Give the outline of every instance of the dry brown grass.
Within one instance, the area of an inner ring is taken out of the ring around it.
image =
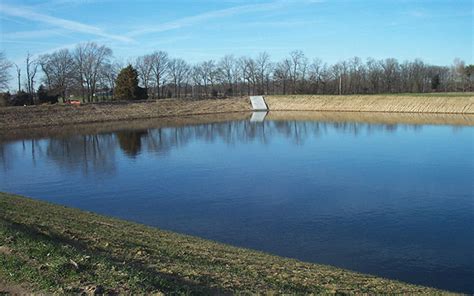
[[[70,125],[75,126],[88,123],[110,122],[171,117],[180,117],[194,115],[212,115],[237,112],[251,112],[251,107],[248,97],[216,100],[163,100],[143,102],[96,104],[88,104],[80,106],[53,105],[47,106],[12,107],[0,108],[0,136],[10,130],[22,128],[59,127]],[[409,113],[423,113],[423,117],[429,113],[459,114],[470,115],[474,114],[474,96],[470,94],[452,96],[404,95],[324,96],[306,95],[284,96],[265,96],[266,101],[271,111],[342,111],[365,112]],[[452,123],[452,118],[447,121],[437,118],[434,123]],[[360,115],[363,117],[373,121],[370,117],[381,118],[377,115]],[[472,122],[472,117],[467,117],[467,122]],[[460,124],[466,120],[461,119]],[[460,120],[455,118],[455,122]]]
[[[275,111],[279,110],[292,111],[342,111],[365,112],[396,112],[425,113],[446,113],[469,114],[474,114],[474,96],[467,94],[466,96],[446,97],[424,95],[411,96],[413,95],[355,95],[341,96],[319,95],[300,95],[278,96],[266,96],[265,99],[270,110]]]
[[[127,103],[93,104],[88,104],[80,106],[60,105],[50,105],[0,108],[0,130],[5,129],[48,126],[62,126],[70,124],[92,123],[101,122],[165,117],[224,113],[250,111],[250,103],[248,98],[235,98],[233,99],[209,100],[192,101],[194,100],[162,100],[145,102]]]

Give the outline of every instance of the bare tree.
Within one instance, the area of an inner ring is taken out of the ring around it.
[[[9,72],[12,65],[6,58],[4,53],[0,51],[0,90],[3,90],[8,89],[8,83],[10,79],[10,74]]]
[[[191,69],[190,73],[192,84],[192,90],[191,94],[192,98],[198,98],[202,96],[202,91],[203,87],[202,76],[203,76],[202,71],[201,64],[195,64]]]
[[[218,70],[216,64],[213,60],[209,60],[198,64],[193,68],[193,81],[197,81],[199,88],[203,90],[206,97],[209,97],[211,91],[215,92],[214,86],[217,82],[218,78]]]
[[[35,86],[35,76],[36,76],[39,65],[37,61],[38,60],[33,59],[33,56],[29,53],[28,52],[26,59],[25,64],[26,62],[26,79],[27,91],[30,97],[31,103],[32,104],[34,104]]]
[[[64,101],[70,88],[72,87],[77,80],[75,76],[76,75],[75,62],[72,53],[67,49],[63,49],[39,57],[39,63],[45,76],[48,89],[61,96]]]
[[[467,80],[468,77],[465,75],[466,71],[465,72],[466,65],[464,61],[459,58],[455,58],[453,62],[453,64],[451,70],[453,74],[454,84],[456,89],[460,88],[461,92],[466,90]]]
[[[176,58],[170,60],[168,64],[169,73],[172,83],[174,87],[174,97],[181,98],[181,91],[184,83],[189,79],[190,69],[189,65],[182,59]]]
[[[285,58],[274,63],[266,52],[261,53],[255,57],[242,57],[237,59],[231,55],[226,55],[218,61],[210,60],[191,65],[182,59],[171,59],[166,52],[158,51],[137,58],[134,63],[138,71],[141,85],[147,88],[153,98],[162,98],[167,91],[167,96],[184,97],[191,93],[193,97],[208,97],[223,94],[227,96],[259,94],[295,94],[302,93],[325,94],[391,93],[404,92],[453,91],[466,91],[474,87],[474,66],[465,64],[462,60],[457,59],[452,67],[430,65],[420,60],[400,62],[392,58],[378,60],[370,58],[364,61],[357,57],[340,61],[334,64],[327,64],[316,58],[311,63],[302,51],[294,50]],[[107,95],[113,92],[118,65],[111,63],[112,52],[109,48],[92,43],[78,45],[72,53],[65,49],[41,56],[37,63],[31,55],[27,55],[25,85],[29,94],[33,95],[37,68],[41,67],[45,84],[64,98],[69,93],[81,92],[86,101],[92,102],[99,89],[107,90]],[[18,79],[21,80],[21,69],[17,66]],[[1,87],[6,88],[5,81]],[[2,73],[9,73],[2,69]]]
[[[108,64],[110,59],[112,56],[112,50],[104,45],[100,46],[93,42],[89,42],[77,46],[74,52],[74,57],[79,76],[78,77],[83,95],[88,102],[92,102],[97,86],[98,81],[103,67]]]
[[[321,60],[316,58],[313,61],[309,66],[308,73],[308,78],[311,85],[311,87],[310,92],[318,94],[320,90],[320,86],[322,79],[322,62]]]
[[[144,56],[138,57],[135,63],[135,68],[137,69],[139,77],[142,83],[144,88],[148,91],[152,77],[153,59],[154,58],[150,55],[146,55]]]
[[[243,81],[246,82],[247,90],[247,94],[249,95],[253,95],[257,93],[258,73],[257,65],[255,61],[255,60],[249,57],[243,57],[239,59],[239,63],[241,71]]]
[[[264,94],[268,93],[270,76],[270,73],[272,69],[272,65],[271,63],[269,54],[265,52],[262,52],[257,56],[256,61],[257,71],[258,89],[258,93],[260,94]]]
[[[304,83],[305,81],[308,64],[308,60],[305,56],[303,52],[299,50],[297,50],[290,53],[290,59],[291,63],[290,74],[292,82],[293,92],[293,93],[297,93],[299,91],[298,86],[298,82],[301,82],[302,87],[304,87]]]
[[[107,95],[110,99],[114,99],[115,83],[118,74],[123,67],[120,63],[116,62],[114,63],[108,63],[104,65],[101,69],[100,79],[101,83],[105,88],[109,90],[107,93]]]
[[[282,94],[287,94],[288,92],[288,85],[292,79],[292,72],[291,67],[292,69],[291,61],[288,59],[284,59],[284,60],[277,64],[274,73],[274,78],[276,81],[280,86]]]
[[[395,92],[398,78],[399,69],[399,65],[397,60],[392,58],[388,58],[381,62],[381,67],[383,71],[382,73],[382,77],[384,86],[384,91],[387,92]]]
[[[15,64],[14,63],[17,75],[18,88],[18,92],[22,91],[21,90],[21,67],[19,65]]]
[[[218,66],[219,76],[222,83],[225,84],[225,89],[224,93],[227,95],[235,95],[235,86],[239,81],[239,70],[237,62],[233,55],[226,55],[219,61]]]
[[[158,99],[164,95],[160,92],[161,86],[165,84],[165,76],[169,68],[168,66],[169,60],[167,53],[162,51],[153,52],[149,57],[151,65],[151,73],[153,73],[156,92]]]

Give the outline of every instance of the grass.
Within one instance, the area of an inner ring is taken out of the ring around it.
[[[263,292],[271,294],[276,293],[328,293],[335,294],[366,293],[445,294],[446,292],[352,272],[328,266],[307,263],[254,251],[225,245],[189,236],[169,232],[150,227],[4,193],[0,193],[0,293],[2,292],[1,283],[7,283],[4,292],[13,291],[8,288],[21,286],[20,292],[32,291],[42,293],[134,293],[219,294],[248,293]]]
[[[339,111],[362,112],[412,113],[439,113],[462,114],[474,114],[474,95],[471,93],[456,94],[452,93],[442,94],[438,93],[430,94],[406,94],[374,95],[342,95],[344,96],[313,95],[265,96],[266,102],[271,111]]]
[[[236,98],[217,100],[185,100],[169,99],[156,101],[103,103],[97,104],[85,104],[80,106],[56,105],[0,108],[0,131],[24,128],[32,128],[73,125],[89,123],[93,123],[169,117],[228,113],[237,112],[252,112],[249,97]],[[438,113],[461,114],[474,114],[474,93],[430,93],[428,94],[350,95],[339,96],[335,95],[295,95],[265,96],[266,102],[271,111],[341,111],[364,112],[407,113]]]
[[[61,126],[79,124],[141,119],[161,118],[173,116],[182,116],[215,114],[250,111],[250,104],[248,98],[237,98],[235,99],[212,100],[190,101],[173,99],[153,101],[104,103],[96,104],[85,104],[80,106],[60,105],[49,105],[18,107],[12,107],[0,108],[0,130],[8,130],[22,128]]]
[[[424,97],[442,97],[446,98],[447,97],[474,97],[474,92],[438,92],[436,93],[399,93],[387,94],[387,96],[405,96]]]

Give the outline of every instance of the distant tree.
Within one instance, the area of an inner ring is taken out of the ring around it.
[[[104,67],[109,64],[109,61],[112,56],[112,50],[104,45],[100,46],[92,42],[81,44],[76,47],[73,54],[75,62],[76,70],[78,73],[77,78],[82,90],[83,95],[88,102],[92,102],[95,93],[99,82],[102,76],[101,73]]]
[[[31,95],[23,91],[19,91],[14,95],[12,95],[9,102],[8,101],[8,105],[15,106],[22,106],[27,105],[31,103]]]
[[[467,77],[470,78],[474,78],[474,65],[472,64],[470,65],[465,66],[464,71]]]
[[[218,68],[220,79],[225,86],[225,94],[230,96],[234,95],[235,91],[235,87],[238,82],[239,78],[239,68],[236,59],[231,55],[226,55],[219,61]]]
[[[165,82],[169,67],[169,58],[167,53],[162,51],[158,51],[153,53],[147,57],[147,63],[150,63],[151,71],[155,85],[156,94],[159,99],[162,95],[162,89]],[[156,96],[154,94],[153,98]]]
[[[271,63],[269,54],[265,52],[261,52],[257,57],[255,63],[256,61],[257,75],[256,73],[257,79],[257,83],[258,87],[257,92],[259,94],[266,94],[268,93],[270,72],[272,69],[272,65]]]
[[[8,105],[10,101],[11,97],[11,94],[8,92],[4,92],[6,93],[0,93],[0,107],[3,107]]]
[[[142,100],[147,99],[147,94],[144,88],[139,87],[138,73],[136,69],[134,69],[132,65],[128,65],[128,66],[122,69],[118,75],[115,84],[115,98],[121,100]]]
[[[295,50],[290,53],[290,57],[289,59],[291,64],[290,69],[290,76],[292,81],[293,93],[297,93],[302,92],[298,84],[303,84],[305,80],[308,66],[308,60],[304,54],[301,50]]]
[[[440,75],[438,74],[436,74],[432,77],[431,82],[431,89],[436,91],[437,90],[439,89],[441,83],[440,80]]]
[[[45,89],[47,88],[43,85],[40,85],[37,92],[38,101],[41,103],[47,103],[54,104],[58,103],[59,94],[54,94],[51,90]]]
[[[182,87],[186,81],[189,77],[191,70],[188,64],[182,59],[171,59],[168,63],[168,69],[171,80],[174,86],[174,96],[178,98],[182,97],[181,96],[181,93]]]
[[[16,70],[17,78],[18,88],[18,92],[21,91],[21,69],[19,65],[18,64],[14,64]]]
[[[107,64],[102,67],[100,75],[100,79],[104,88],[109,90],[106,95],[111,97],[111,99],[114,99],[115,85],[116,79],[120,71],[123,67],[123,66],[116,62],[114,63]]]
[[[30,53],[28,53],[25,61],[26,67],[26,80],[27,92],[29,95],[31,104],[34,104],[35,86],[34,88],[36,80],[35,79],[39,65],[38,61],[35,59],[33,57]]]
[[[38,61],[44,74],[48,90],[53,91],[62,97],[64,103],[68,91],[73,87],[73,83],[77,81],[75,78],[76,71],[73,54],[67,49],[62,49],[49,54],[47,54],[40,56]]]
[[[291,76],[291,61],[288,59],[286,59],[277,64],[273,74],[273,79],[277,82],[281,89],[281,93],[283,94],[287,94],[288,92],[288,86]]]
[[[467,65],[464,69],[465,75],[466,75],[469,87],[469,90],[472,91],[474,90],[474,65],[470,64],[472,65]]]
[[[135,68],[137,69],[139,77],[145,89],[148,89],[149,87],[150,82],[152,78],[153,56],[149,55],[144,55],[146,56],[141,56],[137,58],[135,64]]]
[[[55,93],[63,97],[82,95],[86,102],[111,99],[115,93],[119,93],[121,99],[142,99],[147,97],[147,91],[152,98],[171,97],[214,97],[239,95],[268,94],[366,94],[441,91],[474,91],[474,65],[467,65],[462,59],[455,59],[453,66],[442,66],[430,65],[419,59],[402,62],[392,58],[382,60],[369,58],[365,61],[358,57],[343,60],[330,64],[316,58],[311,63],[301,50],[292,51],[286,58],[278,61],[272,61],[266,52],[253,56],[235,57],[229,54],[218,60],[210,60],[194,64],[190,64],[180,58],[169,57],[166,52],[158,51],[137,58],[132,65],[138,75],[138,85],[142,87],[128,86],[114,91],[118,75],[122,66],[112,59],[112,50],[105,46],[92,43],[79,44],[72,52],[66,49],[56,51],[33,59],[31,55],[27,56],[26,67],[15,65],[18,79],[18,92],[23,88],[28,94],[33,103],[36,98],[35,83],[39,76],[36,72],[37,68],[42,70],[41,80],[49,94]],[[0,52],[0,92],[8,86],[10,64],[5,59],[4,55]]]
[[[12,65],[6,58],[3,52],[0,51],[0,90],[8,89],[8,83],[10,79],[10,76],[9,71]]]

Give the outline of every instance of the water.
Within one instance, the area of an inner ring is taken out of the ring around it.
[[[302,121],[266,121],[260,124],[239,120],[219,123],[145,129],[95,134],[58,136],[37,140],[28,139],[0,143],[0,191],[6,191],[160,227],[166,229],[307,261],[326,264],[403,281],[474,294],[474,187],[474,128],[442,125],[388,125],[357,123]]]

